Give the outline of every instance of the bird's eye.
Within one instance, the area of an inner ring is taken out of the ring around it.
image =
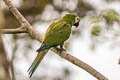
[[[78,20],[79,20],[78,16],[77,19]]]
[[[75,23],[78,23],[80,20],[80,18],[78,17],[75,18]]]

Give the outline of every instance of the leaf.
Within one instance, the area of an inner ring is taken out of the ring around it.
[[[99,17],[94,16],[90,18],[89,21],[91,24],[94,23],[99,23],[100,19]]]
[[[99,35],[101,31],[101,27],[98,25],[96,25],[92,27],[91,32],[92,35],[97,36]]]
[[[112,25],[115,21],[118,22],[119,20],[119,15],[115,10],[110,9],[102,11],[101,15],[104,19],[105,17],[105,19],[108,24],[108,25]]]

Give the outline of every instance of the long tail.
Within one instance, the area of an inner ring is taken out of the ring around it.
[[[42,46],[37,50],[36,51],[36,52],[40,52],[45,50],[48,49],[49,49],[53,46]]]
[[[44,50],[46,51],[39,52],[37,56],[30,67],[27,72],[29,72],[30,77],[29,75],[30,79],[31,78],[33,74],[37,67],[44,57],[48,51],[49,50]]]

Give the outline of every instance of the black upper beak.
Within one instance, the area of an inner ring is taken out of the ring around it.
[[[79,25],[79,21],[78,23],[75,23],[74,26],[76,26],[76,29]]]

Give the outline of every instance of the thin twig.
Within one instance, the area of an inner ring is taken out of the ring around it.
[[[5,51],[2,38],[1,33],[0,36],[0,80],[10,80],[9,67],[9,65],[6,52]]]
[[[16,80],[15,77],[14,66],[12,61],[10,64],[11,71],[12,77],[11,75],[11,80]]]
[[[82,61],[81,61],[78,59],[65,52],[63,52],[59,53],[55,48],[50,49],[53,51],[54,51],[54,52],[62,57],[67,60],[81,68],[85,70],[89,73],[95,77],[100,80],[108,80],[108,79],[94,69],[87,64]],[[12,13],[15,15],[19,22],[25,26],[26,28],[26,30],[29,35],[37,40],[39,40],[41,42],[42,41],[42,37],[41,37],[40,33],[33,28],[32,27],[29,23],[22,15],[17,9],[17,8],[14,7],[11,1],[12,0],[4,0],[7,5]]]
[[[12,52],[12,57],[10,62],[11,74],[11,80],[16,80],[15,76],[14,63],[16,52],[16,51],[18,47],[17,43],[16,42],[15,40],[14,43],[15,41],[15,45]]]
[[[12,29],[0,29],[0,33],[5,34],[13,34],[22,33],[26,33],[26,30],[21,28],[20,26],[20,28]]]

